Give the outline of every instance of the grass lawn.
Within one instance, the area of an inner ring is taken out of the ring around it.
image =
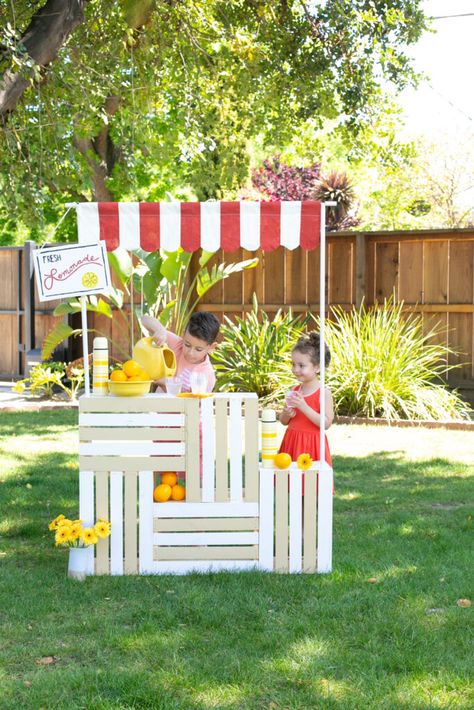
[[[75,517],[78,511],[76,412],[4,413],[0,415],[0,708],[109,710],[122,708],[260,710],[331,708],[421,709],[474,707],[474,609],[457,606],[459,598],[474,598],[473,532],[474,528],[474,473],[472,432],[394,429],[343,426],[330,430],[336,476],[334,573],[327,575],[283,575],[254,573],[151,577],[95,577],[79,583],[66,579],[67,551],[55,548],[46,524],[59,512]]]

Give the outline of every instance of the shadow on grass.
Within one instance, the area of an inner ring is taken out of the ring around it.
[[[257,573],[148,577],[94,577],[79,585],[66,579],[67,550],[55,549],[46,523],[59,512],[75,517],[78,507],[77,470],[73,453],[30,454],[0,486],[0,521],[7,521],[0,538],[0,614],[3,628],[0,649],[4,706],[111,709],[124,708],[266,710],[329,708],[383,708],[424,710],[428,708],[472,708],[472,612],[455,606],[457,598],[470,596],[474,583],[471,552],[474,487],[469,467],[440,460],[408,462],[392,453],[359,458],[337,457],[334,464],[336,475],[334,553],[334,572],[329,575],[282,575]],[[37,662],[48,656],[54,660],[49,666]]]

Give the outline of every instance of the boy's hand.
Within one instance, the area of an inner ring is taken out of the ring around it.
[[[148,315],[144,315],[141,319],[142,326],[148,330],[151,335],[153,340],[156,345],[161,346],[166,344],[167,338],[167,332],[163,325],[156,319]]]

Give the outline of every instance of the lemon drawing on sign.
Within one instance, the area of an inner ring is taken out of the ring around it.
[[[87,272],[83,275],[82,280],[82,285],[86,288],[94,288],[98,285],[99,279],[97,275],[93,272]]]

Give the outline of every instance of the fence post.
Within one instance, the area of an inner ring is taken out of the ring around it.
[[[362,233],[357,233],[356,238],[356,271],[355,294],[356,308],[359,309],[365,297],[365,291],[366,283],[365,285],[366,269],[366,234]]]
[[[36,245],[35,241],[27,240],[24,245],[23,250],[24,260],[23,258],[24,310],[25,337],[23,347],[24,355],[23,366],[21,376],[28,376],[28,360],[30,352],[35,349],[35,303],[34,270],[34,264],[32,255]]]

